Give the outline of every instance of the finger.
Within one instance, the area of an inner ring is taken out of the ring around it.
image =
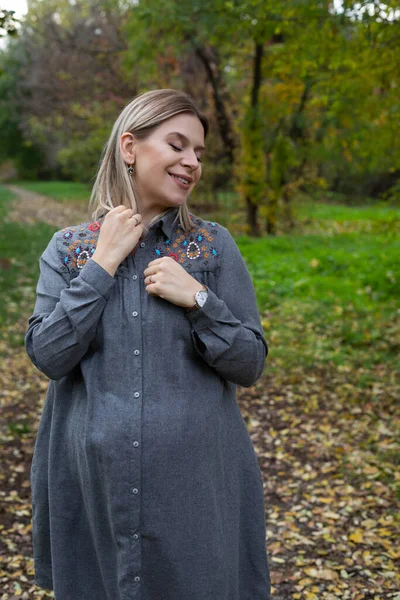
[[[148,263],[148,267],[153,266],[159,265],[161,262],[165,257],[161,257],[153,260]]]
[[[128,220],[135,223],[137,225],[141,225],[141,216],[137,214],[132,214],[134,215],[130,216]]]
[[[147,276],[148,275],[153,273],[154,275],[157,271],[158,272],[159,269],[157,265],[148,265],[143,271],[143,275]]]
[[[130,218],[134,213],[133,209],[126,207],[125,206],[125,210],[123,212],[124,217]]]
[[[144,278],[152,277],[153,281],[154,279],[158,272],[156,268],[148,268],[143,271]]]
[[[151,290],[151,291],[155,292],[155,286],[157,283],[157,282],[153,280],[152,282],[148,281],[148,278],[146,278],[145,283],[145,287],[147,291]]]

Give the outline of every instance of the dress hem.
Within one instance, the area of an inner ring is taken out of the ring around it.
[[[54,590],[52,578],[42,577],[35,577],[34,579],[35,585],[43,589],[44,589],[52,591]]]

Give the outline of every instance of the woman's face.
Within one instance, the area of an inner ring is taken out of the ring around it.
[[[182,113],[171,118],[159,125],[155,131],[145,140],[137,140],[128,133],[121,136],[121,149],[123,156],[127,163],[134,163],[134,178],[139,190],[140,196],[147,209],[156,213],[165,211],[169,207],[173,207],[183,205],[201,177],[201,160],[204,148],[204,129],[198,117],[189,113]],[[177,176],[181,177],[186,181],[178,181]]]

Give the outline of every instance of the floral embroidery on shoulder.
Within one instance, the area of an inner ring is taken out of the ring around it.
[[[98,238],[102,220],[85,223],[75,227],[69,227],[62,229],[59,233],[59,238],[64,249],[60,249],[62,253],[62,265],[61,269],[70,273],[78,273],[86,263],[89,258],[94,254]]]
[[[190,218],[193,224],[191,231],[185,233],[179,225],[175,230],[172,239],[164,240],[160,238],[157,245],[153,248],[153,256],[157,258],[165,256],[170,256],[179,263],[183,265],[190,271],[194,265],[211,268],[220,254],[217,241],[219,227],[218,223],[211,221],[205,221],[195,216],[190,213]]]

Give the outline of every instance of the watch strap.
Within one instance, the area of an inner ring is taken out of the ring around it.
[[[194,305],[195,306],[190,307],[186,307],[185,310],[186,313],[199,310],[201,307],[197,305],[196,301]],[[202,289],[208,292],[208,287],[203,284],[203,288]]]

